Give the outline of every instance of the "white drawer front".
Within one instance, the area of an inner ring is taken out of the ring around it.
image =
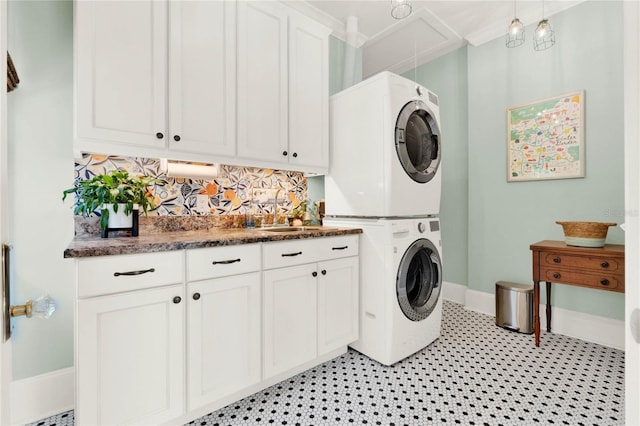
[[[78,280],[78,297],[81,298],[129,291],[180,283],[184,281],[183,251],[121,255],[78,259],[77,264]]]
[[[254,244],[245,244],[198,249],[191,249],[187,250],[187,281],[195,281],[205,279],[234,275],[257,271],[261,270],[260,243]]]
[[[265,243],[263,246],[264,269],[270,269],[291,266],[356,255],[358,254],[358,235],[348,235],[350,236],[329,237],[286,241],[269,243]]]
[[[322,244],[319,255],[322,258],[319,260],[329,260],[339,258],[354,256],[359,255],[358,247],[359,239],[359,235],[349,235],[345,236],[342,236],[318,239]]]

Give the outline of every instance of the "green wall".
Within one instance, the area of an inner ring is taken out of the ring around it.
[[[585,2],[549,19],[556,32],[556,45],[545,51],[535,52],[532,45],[533,26],[526,27],[527,41],[516,49],[507,49],[502,38],[468,49],[469,205],[468,285],[471,290],[493,293],[495,281],[504,280],[531,283],[531,256],[529,245],[543,239],[563,240],[563,232],[556,220],[604,221],[621,223],[624,219],[623,132],[623,26],[621,2],[595,2]],[[506,110],[508,106],[526,103],[583,89],[586,97],[586,178],[506,183]],[[561,308],[622,320],[624,311],[624,295],[620,294],[559,285],[552,288],[552,304]],[[608,242],[621,244],[624,240],[623,230],[610,228]]]
[[[445,281],[466,285],[472,290],[493,294],[496,281],[503,280],[530,283],[532,275],[530,245],[542,239],[563,240],[563,232],[556,220],[623,222],[624,214],[622,39],[623,38],[622,2],[589,1],[553,16],[550,21],[556,33],[556,45],[546,51],[534,52],[532,42],[533,26],[526,27],[526,44],[514,49],[506,48],[502,37],[476,47],[464,47],[405,73],[405,77],[416,80],[439,95],[443,140],[443,184],[441,214],[444,273]],[[586,178],[575,179],[506,183],[506,107],[530,102],[578,90],[585,90],[586,105]],[[552,302],[556,307],[622,320],[624,312],[624,294],[557,285],[552,287]],[[623,230],[610,227],[607,242],[624,243]]]
[[[443,251],[443,277],[445,281],[466,285],[467,280],[468,208],[468,147],[468,114],[467,83],[468,79],[467,66],[467,48],[464,47],[421,66],[404,74],[405,77],[415,81],[439,95],[442,139],[442,192],[440,213]]]

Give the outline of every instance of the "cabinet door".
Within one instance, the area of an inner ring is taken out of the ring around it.
[[[260,323],[261,319],[260,290],[260,272],[251,273],[197,282],[188,284],[189,309],[188,314],[188,406],[190,410],[209,403],[259,382],[261,378],[261,340]]]
[[[159,139],[156,134],[165,132],[166,98],[167,2],[152,0],[128,1],[82,1],[75,1],[76,91],[76,135],[82,148],[82,140],[108,142],[115,148],[130,145],[158,148],[164,148],[166,137]]]
[[[322,262],[318,264],[318,355],[340,348],[358,339],[359,326],[358,317],[359,278],[359,262],[357,256]]]
[[[270,270],[263,272],[264,284],[264,379],[272,377],[311,360],[316,357],[317,319],[317,310],[316,279],[313,275],[316,271],[316,264]]]
[[[329,31],[308,18],[297,14],[290,17],[289,30],[289,149],[290,153],[289,160],[294,169],[299,170],[295,166],[309,166],[328,167],[329,163],[329,110],[328,101],[329,97],[328,78],[329,65],[328,46]]]
[[[170,2],[169,103],[169,142],[171,150],[230,156],[235,155],[235,112],[236,62],[235,53],[236,1],[205,1],[183,0]]]
[[[126,424],[160,424],[183,414],[184,375],[184,301],[181,301],[183,288],[179,285],[80,300],[77,304],[76,361],[77,386],[76,395],[76,424],[97,425]]]
[[[238,155],[245,158],[286,163],[289,155],[287,144],[288,103],[287,96],[287,16],[284,6],[276,2],[250,2],[240,1],[238,8]]]

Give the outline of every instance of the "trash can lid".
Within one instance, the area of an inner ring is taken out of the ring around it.
[[[514,291],[523,292],[530,293],[528,292],[533,292],[533,285],[529,285],[510,282],[504,281],[500,281],[496,282],[496,287],[500,287],[508,289]]]

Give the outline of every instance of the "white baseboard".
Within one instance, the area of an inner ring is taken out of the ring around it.
[[[558,308],[552,306],[552,315],[551,328],[552,332],[621,350],[625,350],[625,325],[624,321],[617,320],[585,313]],[[482,292],[467,289],[464,298],[464,308],[495,317],[495,294]],[[540,316],[541,330],[546,330],[546,305],[540,304]]]
[[[22,425],[70,410],[74,408],[74,368],[67,368],[24,379],[13,381],[11,385],[11,407],[10,412],[12,425]]]
[[[478,291],[467,289],[465,297],[465,308],[469,310],[475,311],[480,313],[495,317],[495,295],[491,293],[480,292]]]
[[[443,299],[451,301],[460,304],[465,304],[465,296],[467,289],[467,287],[463,285],[442,281],[443,289]]]
[[[552,306],[552,315],[551,328],[552,332],[572,337],[625,351],[625,325],[624,321],[607,318],[580,312],[557,308]],[[546,330],[546,305],[540,304],[540,318],[541,330]]]

